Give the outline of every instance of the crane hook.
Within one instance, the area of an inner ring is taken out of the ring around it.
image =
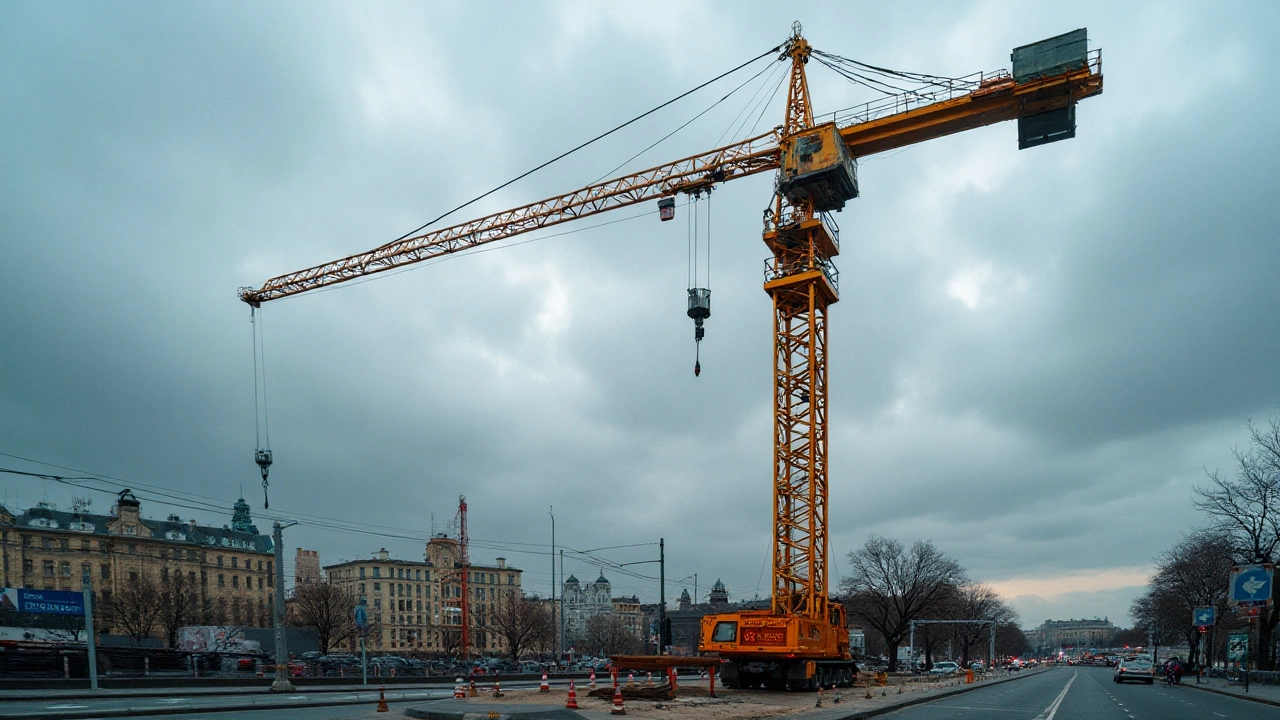
[[[264,509],[269,508],[268,487],[269,486],[268,479],[269,469],[273,462],[272,450],[259,448],[255,453],[255,463],[259,466],[262,478],[262,483],[264,491]]]

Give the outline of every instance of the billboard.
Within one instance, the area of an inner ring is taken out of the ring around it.
[[[0,588],[0,608],[26,613],[78,616],[83,616],[85,612],[82,593],[78,592],[13,588]]]

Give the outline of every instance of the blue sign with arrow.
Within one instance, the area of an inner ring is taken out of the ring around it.
[[[1233,569],[1230,586],[1231,600],[1237,604],[1252,605],[1264,604],[1271,600],[1273,583],[1273,566],[1268,564],[1238,567]]]
[[[1215,624],[1215,607],[1200,607],[1193,610],[1193,624],[1200,627],[1205,627]]]

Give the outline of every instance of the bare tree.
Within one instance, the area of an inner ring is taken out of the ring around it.
[[[1152,646],[1153,657],[1158,657],[1158,649],[1163,644],[1167,644],[1178,638],[1180,629],[1187,621],[1187,617],[1183,617],[1184,604],[1181,599],[1161,586],[1149,586],[1146,592],[1133,601],[1130,612],[1136,623],[1135,629],[1146,634]]]
[[[199,588],[196,583],[179,568],[174,571],[171,577],[163,578],[159,590],[160,614],[159,622],[165,633],[168,648],[177,647],[177,639],[179,628],[197,624],[197,620],[201,615],[202,606]]]
[[[1194,532],[1172,548],[1157,556],[1156,572],[1149,583],[1149,588],[1170,597],[1157,605],[1171,614],[1166,623],[1177,629],[1190,648],[1189,662],[1199,663],[1201,633],[1191,619],[1194,609],[1200,607],[1215,607],[1222,615],[1226,608],[1227,590],[1232,562],[1231,538],[1218,530],[1212,529]]]
[[[916,541],[908,551],[900,542],[880,536],[872,536],[862,548],[849,554],[850,574],[841,584],[849,614],[883,635],[888,651],[890,672],[897,669],[897,647],[908,637],[911,621],[939,611],[951,588],[966,580],[965,573],[960,564],[935,547],[931,541]]]
[[[511,659],[518,661],[523,653],[541,645],[554,636],[555,628],[549,608],[535,599],[525,598],[512,588],[501,592],[496,603],[493,604],[489,619],[493,631],[503,637],[508,645]]]
[[[1236,468],[1235,478],[1224,477],[1215,471],[1207,473],[1210,483],[1208,487],[1196,487],[1196,507],[1210,516],[1213,528],[1231,539],[1232,553],[1236,561],[1242,563],[1275,563],[1280,560],[1280,421],[1272,419],[1265,428],[1249,422],[1250,446],[1246,449],[1235,448],[1233,452]],[[1272,638],[1280,621],[1280,603],[1273,603],[1262,618],[1259,629],[1260,668],[1268,670],[1276,668]]]
[[[312,628],[316,633],[319,651],[324,654],[340,642],[356,636],[358,629],[355,624],[355,613],[356,599],[347,589],[326,579],[321,581],[300,584],[296,587],[291,605],[290,625]]]
[[[161,605],[160,594],[153,579],[140,569],[135,575],[131,574],[129,581],[122,583],[118,591],[114,593],[104,607],[104,613],[112,626],[123,631],[136,645],[149,636],[159,626],[161,617]]]
[[[582,643],[586,652],[603,656],[640,653],[643,642],[628,629],[622,618],[611,612],[590,617],[585,626]]]
[[[1001,599],[999,595],[991,586],[981,583],[966,583],[958,586],[950,598],[946,611],[948,617],[959,620],[984,620],[992,622],[997,627],[1018,622],[1018,614]],[[952,626],[952,641],[962,652],[962,664],[968,666],[971,661],[970,650],[974,647],[985,648],[993,626],[975,623],[962,623]]]

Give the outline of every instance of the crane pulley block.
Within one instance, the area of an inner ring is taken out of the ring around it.
[[[794,204],[810,203],[815,210],[825,212],[842,209],[846,201],[858,197],[856,165],[834,123],[827,123],[806,129],[783,141],[779,177],[779,191]]]

